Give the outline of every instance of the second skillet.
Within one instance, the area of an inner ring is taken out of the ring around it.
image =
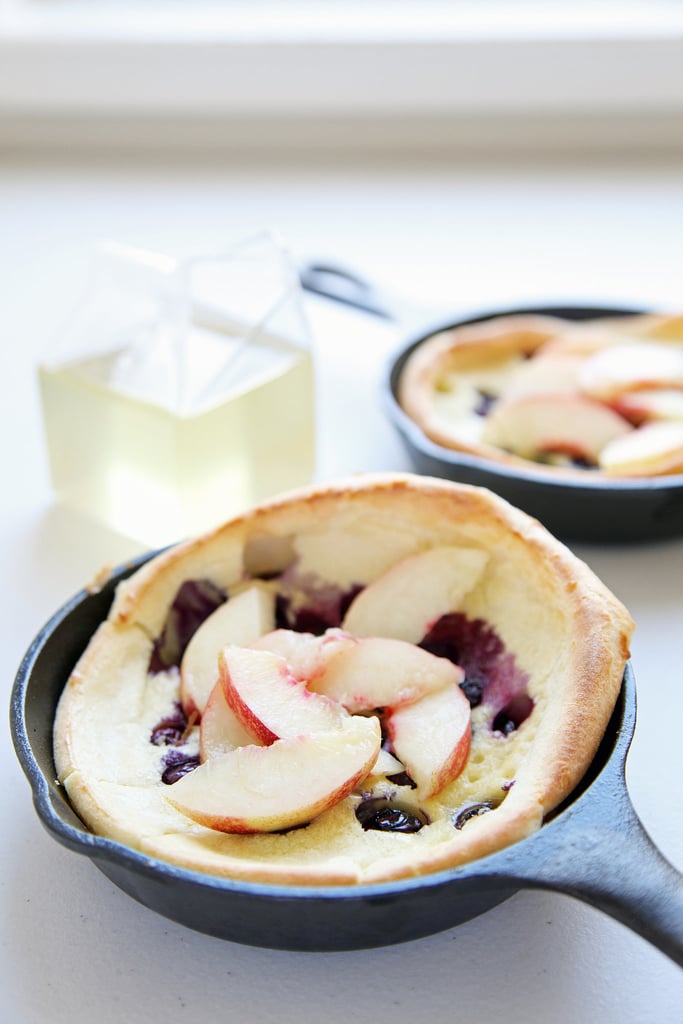
[[[563,539],[599,543],[622,543],[648,541],[683,535],[683,475],[626,479],[599,477],[586,473],[585,479],[566,479],[549,469],[545,474],[536,468],[533,476],[484,458],[446,448],[430,440],[402,409],[397,398],[398,382],[404,365],[413,350],[428,338],[444,330],[512,314],[539,314],[574,321],[633,315],[644,311],[635,308],[555,305],[481,311],[468,316],[459,315],[424,324],[408,333],[387,366],[382,383],[382,401],[387,415],[400,437],[415,469],[420,473],[489,488],[540,520],[549,530]],[[400,305],[355,274],[332,265],[311,262],[300,268],[300,281],[305,290],[385,319],[400,321]]]

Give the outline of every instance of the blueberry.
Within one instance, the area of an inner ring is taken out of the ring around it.
[[[299,632],[311,633],[317,636],[321,635],[330,627],[337,624],[325,615],[317,610],[313,607],[302,607],[295,614],[289,613],[290,617],[288,626],[284,628],[289,628]]]
[[[150,737],[150,742],[155,745],[177,745],[181,742],[185,729],[181,726],[168,720],[159,723],[152,731]]]
[[[479,679],[473,678],[466,678],[463,682],[459,684],[461,689],[468,700],[471,708],[475,708],[481,703],[483,691],[483,684]]]
[[[516,730],[517,726],[513,719],[509,718],[505,711],[501,711],[495,717],[492,724],[492,731],[506,735],[508,735]]]
[[[534,707],[534,700],[524,693],[511,699],[494,717],[491,727],[492,731],[506,735],[515,731],[530,715]]]
[[[471,805],[459,813],[454,820],[454,826],[457,830],[461,830],[464,826],[471,818],[479,816],[492,810],[498,805],[491,801],[486,801]]]
[[[426,816],[410,811],[382,799],[368,799],[361,802],[356,810],[356,816],[365,831],[372,830],[405,833],[415,833],[428,823]]]
[[[494,628],[482,619],[469,619],[464,613],[454,612],[442,616],[432,624],[430,629],[418,645],[438,657],[446,657],[463,668],[467,679],[475,680],[485,687],[503,670],[507,672],[506,653],[504,645]]]
[[[177,756],[178,752],[176,752],[176,756],[170,758],[169,754],[164,760],[166,766],[163,771],[161,777],[162,782],[167,785],[171,785],[195,769],[199,764],[199,755],[185,755]]]
[[[482,417],[487,416],[496,401],[496,396],[488,392],[479,389],[478,394],[478,400],[474,410],[475,414]]]
[[[188,726],[188,720],[178,703],[174,714],[159,721],[153,728],[150,735],[150,742],[155,745],[159,746],[164,745],[177,745],[182,741]]]

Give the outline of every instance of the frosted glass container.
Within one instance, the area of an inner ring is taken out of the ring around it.
[[[315,471],[314,374],[310,342],[295,270],[282,244],[268,234],[238,244],[228,253],[178,264],[164,256],[109,245],[100,249],[92,281],[53,354],[38,369],[52,483],[59,499],[118,531],[154,547],[202,532],[268,496],[311,481]]]

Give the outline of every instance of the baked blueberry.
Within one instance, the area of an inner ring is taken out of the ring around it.
[[[356,816],[364,830],[373,830],[385,832],[414,833],[420,831],[428,822],[427,816],[383,799],[368,799],[361,802],[356,809]]]
[[[172,785],[197,768],[199,764],[199,755],[184,754],[179,751],[170,751],[162,760],[162,771],[161,780],[166,785]]]
[[[150,742],[156,746],[165,745],[177,745],[182,741],[188,727],[188,720],[182,709],[180,703],[176,703],[173,714],[164,718],[157,723],[153,728],[150,735]]]
[[[457,830],[461,830],[468,821],[473,818],[494,810],[497,804],[491,801],[483,801],[468,806],[457,815],[454,820],[454,826]]]
[[[494,717],[491,727],[493,732],[508,735],[518,729],[533,711],[534,703],[533,699],[527,695],[523,694],[512,698]]]

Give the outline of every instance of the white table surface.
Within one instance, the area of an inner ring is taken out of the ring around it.
[[[683,164],[649,166],[622,159],[600,165],[465,163],[430,167],[391,161],[366,166],[174,164],[165,158],[154,165],[0,163],[0,324],[3,493],[0,502],[0,541],[5,582],[0,647],[6,696],[25,648],[49,614],[106,563],[117,563],[141,547],[52,503],[33,371],[59,318],[80,288],[92,241],[105,237],[181,254],[214,250],[266,224],[286,235],[297,255],[334,256],[426,304],[461,309],[558,298],[680,306],[683,259]],[[666,957],[600,912],[558,894],[524,891],[476,920],[420,941],[363,952],[303,954],[244,947],[197,934],[151,913],[116,888],[89,861],[62,848],[43,830],[32,808],[30,792],[7,737],[3,745],[0,858],[2,1019],[13,1024],[163,1020],[279,1022],[449,1022],[454,1021],[670,1023],[681,1019],[683,975]],[[683,868],[682,780],[683,776],[683,539],[624,547],[574,546],[630,609],[638,624],[633,651],[640,715],[627,771],[631,800],[656,843],[676,867]],[[319,479],[364,469],[409,467],[377,404],[377,380],[384,358],[399,337],[398,329],[316,300],[308,300],[318,359]]]

